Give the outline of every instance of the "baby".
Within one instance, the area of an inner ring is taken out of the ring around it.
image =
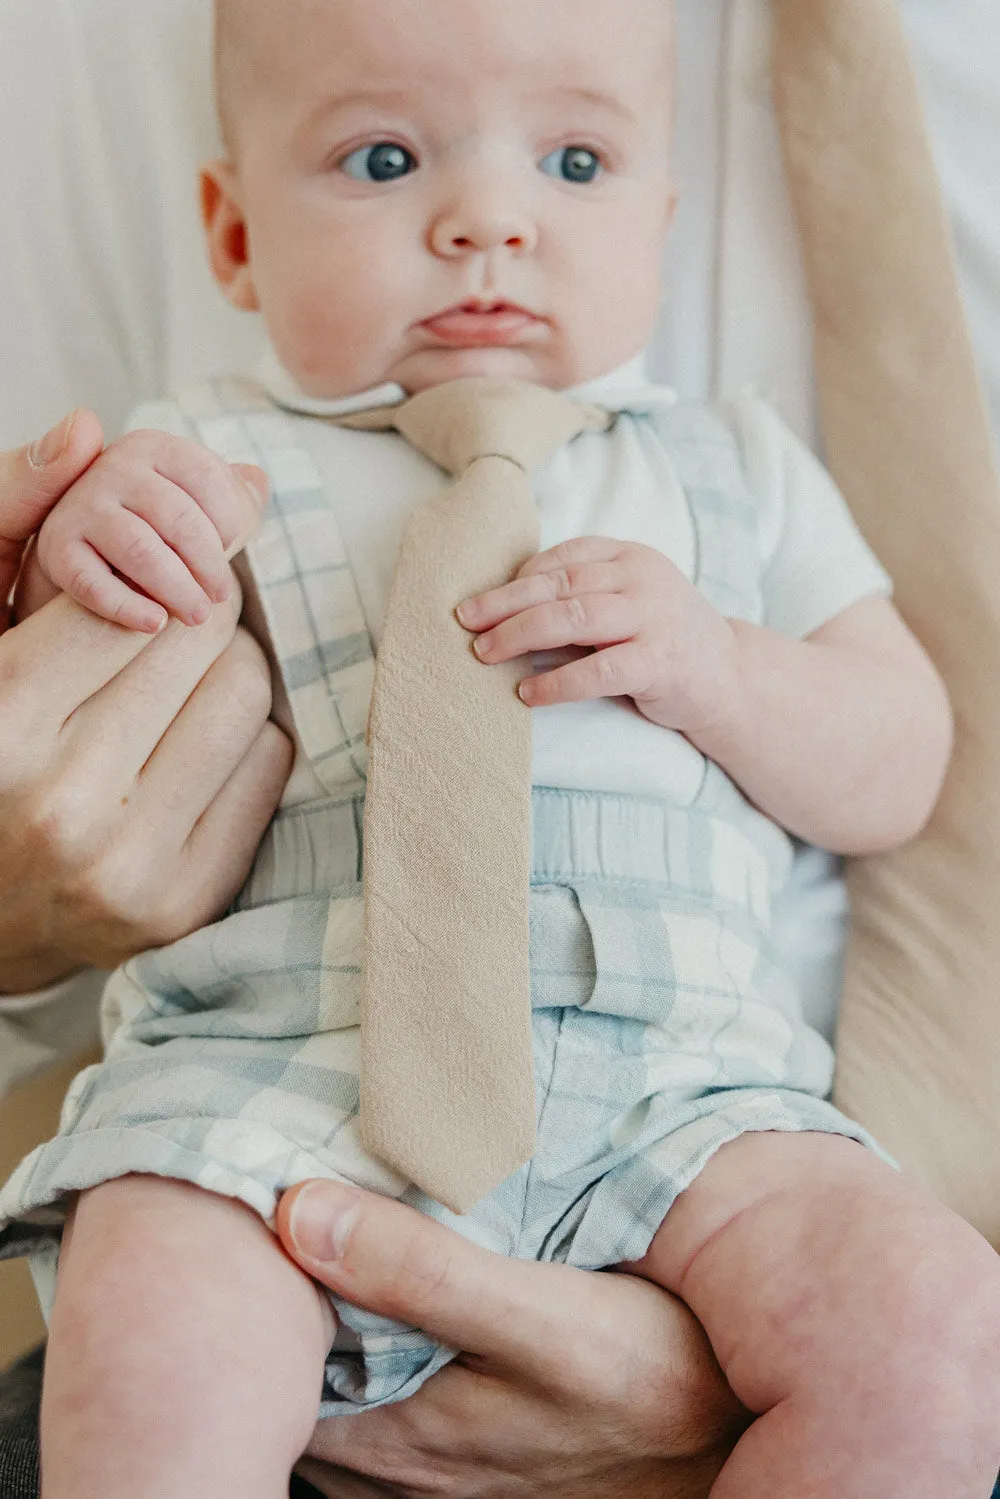
[[[940,681],[888,601],[888,584],[825,475],[768,410],[748,398],[727,416],[678,404],[636,364],[657,316],[661,253],[671,217],[672,16],[665,0],[227,0],[219,6],[219,92],[230,159],[205,169],[202,195],[212,269],[233,305],[262,312],[273,347],[261,386],[223,379],[146,410],[137,420],[188,442],[129,435],[119,444],[119,491],[83,484],[45,523],[38,556],[55,583],[135,630],[200,621],[229,590],[229,530],[200,441],[230,461],[263,462],[275,491],[271,510],[241,564],[247,617],[274,661],[278,717],[296,739],[297,766],[237,907],[215,927],[130,963],[110,980],[105,1007],[108,1058],[74,1085],[59,1138],[23,1165],[0,1199],[6,1246],[30,1246],[43,1284],[62,1235],[42,1420],[45,1499],[169,1499],[195,1494],[278,1499],[317,1417],[407,1396],[452,1356],[419,1333],[330,1303],[280,1252],[269,1228],[282,1190],[313,1175],[335,1176],[408,1199],[499,1252],[593,1268],[623,1264],[688,1302],[753,1421],[712,1490],[717,1499],[986,1499],[1000,1463],[1000,1274],[994,1254],[962,1221],[900,1180],[862,1130],[829,1105],[830,1050],[804,1023],[769,941],[769,901],[788,871],[791,834],[849,854],[889,848],[916,834],[930,813],[949,757],[950,718]],[[345,431],[334,418],[474,374],[517,379],[583,396],[615,413],[609,431],[579,436],[536,474],[543,549],[513,578],[456,605],[484,667],[531,655],[521,693],[534,712],[531,968],[539,1126],[536,1158],[460,1220],[364,1153],[356,1130],[364,733],[377,642],[404,519],[442,475],[396,433]]]

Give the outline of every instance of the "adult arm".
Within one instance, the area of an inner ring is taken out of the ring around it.
[[[271,703],[268,667],[257,645],[237,626],[239,597],[217,608],[208,623],[193,629],[174,624],[152,639],[103,622],[62,595],[14,626],[5,607],[0,642],[0,996],[38,989],[85,966],[111,967],[142,948],[174,940],[217,916],[239,889],[289,773],[292,748],[268,718]],[[76,413],[50,441],[0,458],[0,603],[6,607],[25,544],[53,504],[86,471],[103,463],[101,427],[90,413]],[[242,540],[252,533],[265,495],[259,470],[233,470],[212,456],[206,482],[229,485],[244,517]]]
[[[460,1496],[464,1499],[512,1499],[529,1494],[558,1499],[703,1499],[749,1417],[727,1387],[700,1326],[682,1303],[635,1277],[513,1261],[486,1251],[403,1205],[336,1184],[318,1181],[286,1193],[279,1209],[279,1230],[286,1248],[310,1275],[353,1303],[422,1328],[463,1353],[407,1401],[345,1420],[336,1417],[320,1426],[300,1471],[329,1499],[375,1494]]]

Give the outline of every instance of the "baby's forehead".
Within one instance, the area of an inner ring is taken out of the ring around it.
[[[283,93],[299,87],[310,75],[324,75],[334,86],[343,77],[353,86],[412,75],[415,80],[458,76],[484,87],[529,76],[563,84],[597,78],[626,92],[637,77],[669,81],[673,59],[673,0],[469,0],[280,0],[216,0],[218,73],[223,111],[239,112],[238,95],[249,86]]]

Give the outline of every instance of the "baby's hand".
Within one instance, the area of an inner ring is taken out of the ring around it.
[[[156,431],[139,431],[126,436],[106,450],[87,473],[53,509],[38,534],[37,553],[40,566],[53,583],[95,613],[133,630],[154,634],[165,625],[169,613],[189,626],[206,622],[215,604],[228,600],[233,586],[226,553],[236,540],[241,519],[233,487],[233,474],[224,460],[199,444]]]
[[[718,722],[735,704],[738,669],[737,639],[732,627],[665,555],[645,545],[599,537],[573,539],[530,559],[510,583],[464,602],[457,610],[460,624],[479,635],[473,646],[481,660],[492,665],[529,653],[575,646],[591,648],[582,658],[525,680],[519,689],[522,699],[531,707],[617,696],[630,697],[644,716],[656,723],[690,735]]]

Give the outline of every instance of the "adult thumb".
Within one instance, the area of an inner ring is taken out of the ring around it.
[[[279,1203],[276,1226],[286,1250],[309,1275],[348,1301],[367,1310],[419,1328],[447,1345],[478,1356],[498,1368],[532,1371],[543,1381],[550,1374],[544,1349],[564,1347],[575,1318],[588,1315],[592,1277],[570,1267],[517,1261],[483,1248],[453,1230],[401,1203],[331,1180],[314,1180],[288,1190]]]
[[[18,574],[25,543],[38,529],[53,506],[90,466],[103,449],[103,434],[100,422],[92,412],[81,409],[73,412],[42,438],[17,450],[0,453],[0,605],[5,605]]]

